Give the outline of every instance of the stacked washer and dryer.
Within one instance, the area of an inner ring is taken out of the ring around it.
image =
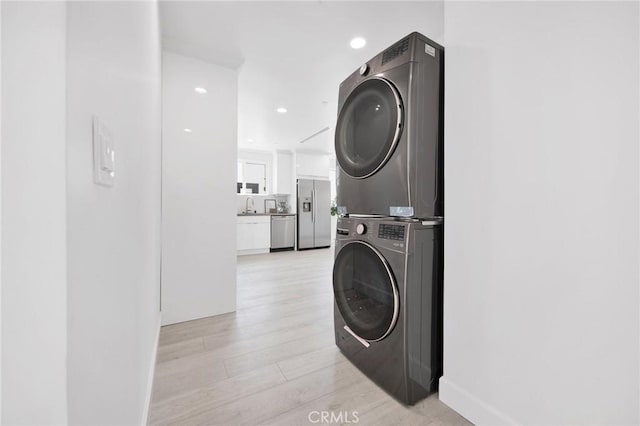
[[[442,375],[442,281],[443,259],[443,136],[444,48],[419,33],[412,33],[373,58],[352,74],[340,85],[335,144],[337,163],[337,190],[338,220],[333,274],[335,337],[337,345],[348,359],[376,383],[403,403],[413,404],[437,389],[438,378]]]

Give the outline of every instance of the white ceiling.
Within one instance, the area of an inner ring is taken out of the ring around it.
[[[338,85],[363,63],[409,33],[417,31],[441,43],[443,32],[443,1],[413,2],[325,2],[319,1],[277,2],[201,2],[163,1],[160,6],[164,48],[173,52],[195,57],[214,63],[239,69],[238,144],[240,148],[261,149],[282,149],[333,153],[333,135],[337,112]],[[368,45],[358,50],[351,49],[348,42],[355,36],[365,37]],[[326,128],[331,128],[301,144],[299,142]],[[275,109],[281,106],[288,108],[287,114],[278,114]]]

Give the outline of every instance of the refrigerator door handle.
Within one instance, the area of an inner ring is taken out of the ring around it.
[[[311,210],[312,216],[312,222],[316,223],[315,222],[316,212],[316,195],[315,190],[316,189],[312,190],[312,206]]]
[[[314,189],[314,223],[316,222],[317,218],[317,194],[315,188]]]

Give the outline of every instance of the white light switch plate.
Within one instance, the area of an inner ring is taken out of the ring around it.
[[[115,152],[113,136],[111,132],[101,120],[97,116],[93,116],[93,149],[94,171],[94,182],[99,185],[106,186],[113,186],[115,178]]]

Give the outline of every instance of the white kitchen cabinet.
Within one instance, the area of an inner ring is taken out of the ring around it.
[[[329,179],[329,166],[330,160],[329,155],[319,154],[296,153],[296,172],[297,178],[316,178]]]
[[[269,215],[263,216],[239,216],[237,219],[237,249],[238,255],[249,254],[264,253],[269,252],[270,246],[271,219]]]
[[[290,194],[294,193],[292,184],[294,180],[293,177],[293,155],[289,152],[276,152],[276,193],[281,194]]]

